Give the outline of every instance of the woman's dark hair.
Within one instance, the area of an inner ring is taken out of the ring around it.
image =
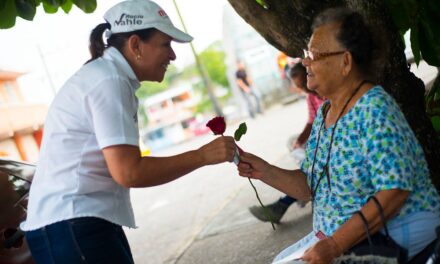
[[[336,34],[336,38],[352,55],[354,61],[362,74],[367,75],[364,77],[370,77],[374,58],[374,54],[378,47],[374,40],[373,33],[369,26],[365,22],[361,14],[344,7],[339,7],[337,8],[330,8],[319,14],[315,19],[312,25],[312,31],[325,24],[336,23],[340,24],[339,30]]]
[[[316,95],[317,94],[315,91],[308,89],[307,84],[307,80],[306,75],[307,77],[307,72],[306,67],[301,63],[303,62],[299,62],[295,64],[288,70],[288,75],[291,80],[298,77],[302,75],[304,78],[300,81],[302,81],[302,86],[298,88],[308,93],[312,93]]]
[[[144,41],[149,40],[153,34],[158,29],[152,28],[144,29],[135,31],[111,34],[111,35],[107,40],[107,46],[103,40],[103,35],[104,31],[111,28],[110,23],[101,23],[95,27],[92,31],[90,35],[89,42],[90,40],[89,48],[91,55],[91,59],[86,62],[87,63],[96,59],[103,55],[104,51],[107,47],[114,47],[122,53],[123,48],[128,38],[133,35],[137,35]]]
[[[305,76],[307,74],[305,66],[303,66],[301,62],[295,64],[289,69],[288,74],[288,75],[290,78],[294,78],[301,74]]]

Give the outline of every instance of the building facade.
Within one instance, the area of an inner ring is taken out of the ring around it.
[[[41,142],[44,122],[47,112],[47,106],[43,104],[39,104],[27,103],[16,80],[23,74],[15,72],[3,71],[0,70],[0,158],[8,158],[31,162],[36,162],[38,158],[39,149]]]
[[[161,149],[184,141],[194,136],[209,132],[209,129],[205,127],[204,122],[194,112],[195,108],[201,100],[201,95],[195,92],[191,82],[181,83],[163,92],[153,95],[142,102],[144,110],[148,120],[147,126],[141,130],[142,141],[153,151]]]

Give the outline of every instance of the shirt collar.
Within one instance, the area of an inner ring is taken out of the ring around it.
[[[133,70],[125,58],[117,49],[113,47],[108,47],[104,52],[103,58],[107,60],[109,60],[113,61],[115,65],[122,73],[128,77],[133,85],[134,88],[137,89],[140,87],[140,83],[135,74]]]

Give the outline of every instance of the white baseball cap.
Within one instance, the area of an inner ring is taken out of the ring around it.
[[[109,9],[104,15],[104,19],[111,25],[110,32],[113,34],[117,33],[130,32],[143,29],[154,28],[172,37],[174,41],[183,43],[192,41],[193,37],[178,29],[173,25],[170,19],[163,9],[154,2],[147,0],[128,0],[117,4]]]

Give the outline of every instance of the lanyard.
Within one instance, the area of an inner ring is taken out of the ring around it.
[[[338,122],[340,119],[349,103],[356,94],[365,83],[370,82],[364,79],[356,88],[348,99],[345,103],[342,109],[337,118],[331,133],[330,144],[329,149],[327,155],[326,162],[315,186],[314,185],[314,170],[320,139],[322,127],[324,126],[327,114],[331,106],[327,103],[322,107],[323,114],[323,118],[318,131],[317,143],[315,149],[314,156],[312,164],[311,179],[311,183],[310,190],[311,188],[312,206],[314,203],[315,198],[319,185],[325,173],[330,192],[331,191],[330,176],[329,169],[329,165],[331,152],[334,136]]]

